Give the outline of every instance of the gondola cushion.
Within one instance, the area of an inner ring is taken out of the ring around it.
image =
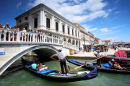
[[[107,64],[102,65],[107,68],[111,69],[111,66],[108,64]]]
[[[55,70],[49,70],[48,68],[48,70],[36,71],[39,73],[45,74],[51,72]]]

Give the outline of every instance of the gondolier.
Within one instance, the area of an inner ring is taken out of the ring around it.
[[[50,58],[53,58],[54,56],[58,56],[60,62],[61,70],[62,74],[60,75],[64,76],[64,74],[69,75],[67,74],[68,72],[66,65],[66,61],[64,56],[60,49],[59,49],[57,53],[51,56]],[[65,67],[65,71],[64,73],[64,69]]]
[[[100,66],[102,66],[100,64],[101,62],[100,57],[101,59],[100,51],[98,49],[97,54],[94,55],[97,57],[97,65]]]

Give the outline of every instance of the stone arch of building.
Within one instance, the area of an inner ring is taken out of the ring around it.
[[[68,39],[68,43],[71,43],[71,39]]]
[[[63,38],[64,41],[66,41],[66,38]]]
[[[73,46],[75,44],[75,40],[73,38],[72,43]]]

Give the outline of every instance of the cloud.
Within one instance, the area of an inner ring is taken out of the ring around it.
[[[114,26],[116,27],[111,27],[114,29],[120,28],[120,26]]]
[[[33,4],[31,1],[28,5],[30,8],[35,6],[41,3],[45,4],[46,5],[58,13],[66,18],[72,22],[76,22],[80,23],[88,21],[95,19],[99,17],[107,17],[109,14],[109,12],[103,9],[107,4],[108,3],[102,2],[104,0],[85,0],[87,1],[81,0],[68,0],[70,1],[66,0],[34,0]]]
[[[107,32],[112,31],[107,29],[109,28],[103,28],[99,30],[102,32]]]
[[[20,5],[21,7],[22,2],[19,2],[16,6],[17,9],[19,9]]]
[[[121,13],[120,12],[120,11],[116,11],[115,14]]]
[[[82,25],[86,30],[87,31],[91,31],[89,32],[93,31],[97,31],[99,29],[97,28],[91,28],[90,29],[91,25],[88,25],[84,24],[86,25]]]
[[[116,37],[110,37],[105,39],[108,40],[112,40],[113,42],[121,38],[119,37],[121,36],[114,36]]]

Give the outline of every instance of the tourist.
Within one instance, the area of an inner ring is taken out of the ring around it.
[[[19,29],[15,26],[13,29],[14,33],[14,41],[16,41],[17,36],[17,32],[15,32]]]
[[[4,25],[0,24],[0,28],[3,28],[3,26]]]
[[[97,65],[100,66],[101,60],[100,62],[100,58],[102,58],[100,54],[100,51],[98,49],[97,54],[94,55],[97,57]]]
[[[37,64],[35,63],[34,62],[31,66],[32,69],[35,70],[37,69]]]
[[[117,63],[113,58],[110,62],[109,60],[108,62],[111,67],[111,68],[118,69],[127,69],[124,67],[122,67],[118,64],[120,63]]]
[[[38,61],[36,70],[39,71],[45,70],[48,69],[48,65],[44,65],[43,63],[43,65],[39,62]]]
[[[2,30],[1,37],[1,41],[4,41],[4,30]]]
[[[8,22],[7,24],[6,22],[5,29],[9,30],[10,29],[11,29]]]
[[[22,32],[26,32],[26,30],[27,29],[23,28]]]
[[[33,33],[33,30],[30,30],[30,33]]]
[[[66,64],[66,61],[64,56],[60,49],[59,49],[57,53],[51,56],[50,58],[53,58],[54,56],[58,56],[60,63],[61,68],[61,72],[62,74],[60,75],[64,76],[65,73],[67,76],[69,75],[67,74],[68,72]],[[64,71],[65,68],[65,72]]]
[[[114,68],[121,69],[122,70],[123,69],[127,69],[125,67],[121,67],[117,62],[114,62]]]

